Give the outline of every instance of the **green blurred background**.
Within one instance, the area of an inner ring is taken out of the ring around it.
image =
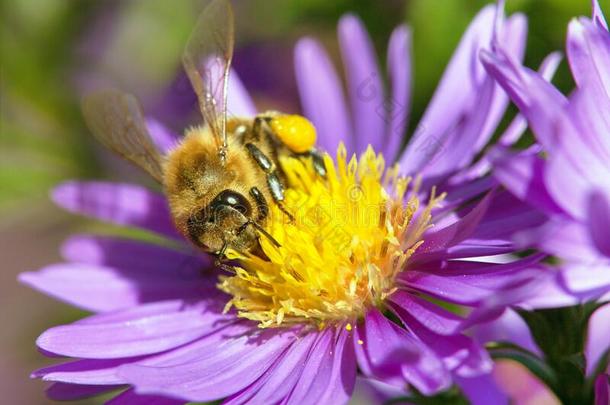
[[[48,202],[48,192],[52,185],[69,178],[139,178],[132,172],[100,148],[85,129],[79,110],[80,95],[88,89],[105,84],[118,85],[135,93],[144,100],[153,100],[165,92],[179,70],[180,54],[195,19],[204,2],[199,0],[72,1],[68,0],[6,0],[1,2],[0,51],[1,74],[0,79],[0,248],[2,264],[0,275],[0,312],[2,323],[0,334],[0,391],[6,404],[45,404],[42,382],[27,379],[30,371],[49,362],[35,351],[34,340],[46,327],[78,318],[79,312],[16,284],[16,274],[59,260],[58,246],[69,233],[92,228],[90,222],[63,213]],[[338,63],[335,25],[341,14],[350,11],[357,13],[365,22],[373,38],[383,66],[387,41],[393,27],[406,20],[412,27],[414,34],[414,107],[411,122],[416,123],[431,95],[448,59],[468,22],[488,0],[364,0],[354,1],[300,0],[252,0],[234,2],[237,15],[237,69],[247,66],[249,55],[258,59],[260,81],[243,74],[259,105],[296,109],[291,57],[293,43],[302,35],[314,35],[325,43]],[[536,66],[549,51],[563,49],[567,23],[572,16],[589,14],[589,0],[508,0],[508,12],[521,11],[529,16],[530,28],[526,64]],[[554,81],[567,93],[572,85],[565,62]],[[603,9],[610,10],[608,0],[602,2]],[[271,73],[263,77],[266,64]]]

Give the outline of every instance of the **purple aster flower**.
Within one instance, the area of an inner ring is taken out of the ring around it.
[[[610,183],[610,66],[610,33],[598,2],[593,0],[593,18],[575,18],[569,25],[566,48],[568,59],[577,88],[568,99],[538,75],[520,64],[499,46],[494,53],[484,53],[483,58],[488,70],[508,92],[530,124],[539,143],[525,151],[513,152],[498,149],[495,153],[495,175],[513,194],[545,213],[549,219],[541,227],[519,234],[518,238],[523,245],[532,245],[559,258],[561,283],[580,300],[596,299],[602,304],[610,299]],[[586,374],[592,376],[601,373],[597,380],[598,395],[608,395],[607,376],[603,372],[608,363],[607,354],[610,347],[610,304],[605,304],[597,310],[590,319],[585,355],[587,359]]]
[[[597,309],[590,318],[587,333],[587,340],[585,348],[586,368],[588,377],[595,376],[595,400],[596,405],[602,405],[607,404],[610,400],[610,365],[608,359],[610,352],[610,304],[606,304]]]
[[[540,145],[504,158],[500,152],[495,167],[496,176],[514,194],[547,214],[551,220],[528,238],[539,241],[538,248],[561,258],[565,283],[572,291],[593,294],[604,290],[610,283],[610,251],[608,245],[610,182],[610,149],[608,136],[609,128],[607,115],[610,110],[610,50],[610,36],[596,2],[594,20],[583,18],[572,21],[569,27],[567,46],[568,59],[578,87],[569,100],[536,73],[523,67],[500,47],[493,53],[484,53],[484,60],[488,69],[506,89],[529,122]],[[548,159],[540,157],[540,149],[548,153]]]
[[[351,102],[346,104],[337,75],[321,46],[313,39],[303,39],[295,49],[296,74],[304,112],[317,126],[321,147],[338,153],[335,162],[327,155],[328,182],[322,180],[298,160],[284,163],[289,185],[285,207],[312,220],[305,225],[272,222],[266,226],[282,247],[260,240],[268,260],[240,255],[232,273],[214,267],[212,258],[194,249],[175,229],[164,196],[137,185],[96,182],[68,182],[53,191],[53,200],[66,210],[120,226],[140,228],[154,235],[153,242],[83,234],[69,239],[61,249],[66,262],[21,275],[21,282],[94,314],[72,324],[48,329],[36,341],[42,352],[74,360],[35,371],[34,376],[54,382],[47,391],[52,398],[70,400],[114,390],[122,390],[110,403],[179,403],[225,399],[227,403],[345,403],[351,395],[359,368],[363,376],[405,390],[409,386],[426,395],[448,389],[455,379],[465,386],[491,370],[491,362],[485,350],[463,331],[470,326],[496,317],[543,273],[536,268],[540,255],[498,263],[475,258],[514,252],[510,234],[518,227],[540,223],[540,215],[503,191],[490,192],[495,182],[485,175],[487,167],[472,167],[473,158],[489,141],[509,101],[479,63],[479,52],[496,41],[508,47],[511,57],[522,58],[525,41],[525,19],[520,14],[505,20],[502,33],[493,26],[504,18],[491,5],[480,12],[466,32],[417,131],[401,155],[399,149],[407,119],[409,99],[409,30],[403,25],[393,32],[387,53],[392,95],[386,98],[370,39],[360,21],[354,16],[343,17],[338,27]],[[234,115],[254,115],[257,110],[235,74],[231,80],[229,108]],[[167,154],[179,140],[158,121],[149,119],[149,131],[160,151]],[[348,211],[327,221],[306,214],[324,214],[327,202],[340,202],[374,219],[360,224]],[[455,306],[476,308],[466,318],[442,307],[439,301]],[[383,158],[372,149],[401,164],[401,173],[384,169]],[[325,225],[340,220],[339,232],[331,235]],[[360,159],[347,163],[347,151],[359,153]],[[512,138],[524,129],[518,120],[512,129]]]

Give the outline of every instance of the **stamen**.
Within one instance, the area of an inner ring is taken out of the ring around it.
[[[227,256],[237,261],[233,274],[220,278],[219,289],[233,296],[226,308],[236,307],[239,316],[258,322],[260,327],[274,327],[298,324],[309,324],[319,328],[342,323],[347,330],[370,308],[382,305],[384,300],[396,290],[395,279],[403,271],[411,256],[421,244],[424,232],[431,226],[432,210],[445,196],[437,197],[433,188],[426,205],[421,206],[421,181],[399,176],[397,166],[385,171],[385,160],[369,147],[358,159],[354,156],[348,162],[345,147],[340,145],[334,162],[328,155],[323,158],[328,173],[324,178],[318,175],[309,159],[288,158],[281,161],[288,183],[284,208],[293,215],[292,221],[277,206],[273,206],[263,227],[273,238],[261,238],[260,242],[265,258],[246,253],[227,251]]]

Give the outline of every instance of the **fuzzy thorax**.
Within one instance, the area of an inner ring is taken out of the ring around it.
[[[234,267],[235,274],[221,277],[219,288],[232,296],[226,308],[235,307],[240,317],[258,322],[261,327],[273,327],[298,324],[312,324],[319,328],[329,325],[354,321],[361,317],[369,308],[380,305],[395,289],[395,279],[410,257],[422,242],[422,235],[431,225],[431,210],[443,197],[435,197],[433,190],[428,203],[422,206],[418,194],[418,182],[397,175],[397,168],[386,170],[383,158],[370,148],[357,159],[353,156],[348,163],[345,149],[342,144],[338,150],[335,163],[329,155],[324,156],[328,173],[325,180],[316,173],[310,161],[288,157],[281,162],[288,179],[285,207],[295,217],[291,220],[274,205],[265,226],[282,247],[278,247],[261,237],[261,246],[267,258],[230,251],[230,257],[237,260],[238,265]]]

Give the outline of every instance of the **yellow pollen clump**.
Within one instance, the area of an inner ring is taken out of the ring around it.
[[[421,207],[418,195],[419,182],[397,175],[397,167],[386,171],[383,155],[376,155],[370,146],[357,160],[354,156],[347,162],[345,146],[341,145],[338,150],[335,163],[327,154],[324,159],[327,170],[326,179],[318,175],[309,159],[287,158],[280,162],[288,180],[284,206],[295,218],[291,219],[276,206],[272,206],[264,228],[282,245],[278,248],[266,238],[260,237],[261,247],[267,257],[232,251],[228,252],[229,257],[236,260],[234,274],[220,277],[219,288],[232,296],[226,309],[235,307],[239,316],[258,322],[260,327],[290,326],[296,324],[310,324],[320,328],[341,323],[349,331],[355,321],[370,308],[381,305],[387,296],[395,291],[395,280],[409,258],[422,242],[422,235],[431,225],[431,210],[444,196],[436,197],[433,189],[427,204]]]
[[[297,153],[303,153],[308,151],[316,144],[316,130],[312,123],[304,117],[299,115],[279,115],[271,119],[270,123],[272,130],[289,149]]]

